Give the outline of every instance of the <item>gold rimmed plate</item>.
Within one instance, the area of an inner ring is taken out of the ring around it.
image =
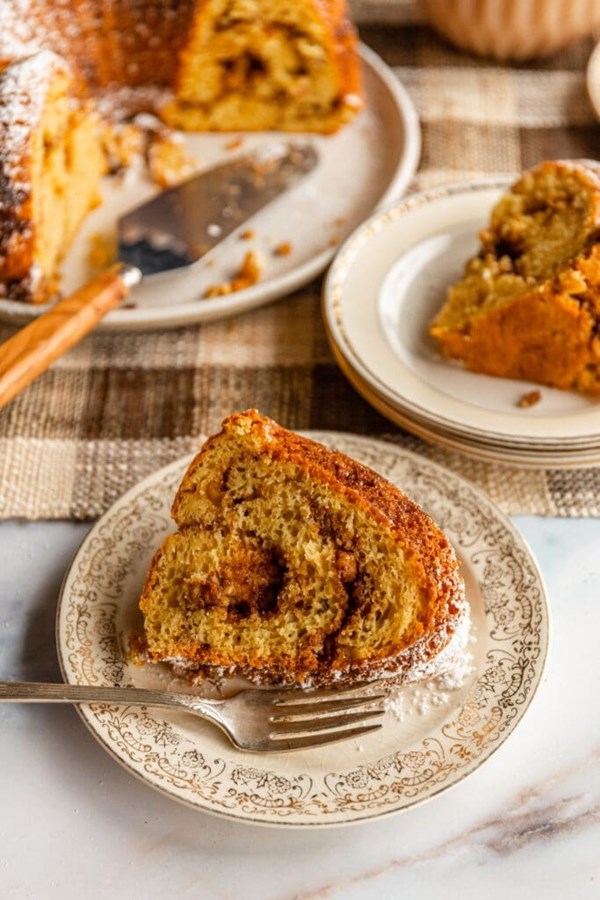
[[[544,586],[536,563],[519,533],[486,496],[455,475],[384,441],[330,432],[308,435],[373,467],[420,503],[445,530],[461,559],[472,616],[472,632],[464,673],[450,688],[430,681],[399,691],[385,716],[382,730],[364,738],[298,753],[261,756],[236,752],[217,729],[182,714],[103,706],[80,707],[80,715],[95,737],[122,765],[150,786],[197,809],[242,821],[279,826],[315,827],[356,823],[407,810],[456,785],[490,759],[525,715],[540,682],[548,649],[549,623]],[[136,666],[129,660],[129,640],[142,629],[137,602],[152,553],[172,527],[168,511],[188,461],[184,459],[152,475],[117,502],[95,525],[79,550],[65,578],[57,617],[57,646],[66,682],[173,687],[174,681],[166,668]]]
[[[442,358],[428,335],[428,324],[444,301],[446,289],[460,274],[466,261],[477,248],[477,235],[508,182],[490,181],[446,187],[408,196],[375,214],[355,231],[343,245],[329,271],[323,290],[323,315],[331,345],[363,383],[409,420],[419,421],[433,432],[444,432],[465,443],[474,439],[503,449],[561,453],[573,449],[591,451],[600,449],[600,404],[599,400],[528,383],[474,374]],[[523,395],[539,388],[540,402],[529,408],[520,408],[519,401]]]
[[[593,450],[569,450],[562,452],[549,450],[543,451],[537,450],[502,448],[492,443],[471,439],[459,438],[453,434],[440,429],[433,430],[414,416],[408,417],[371,389],[347,364],[343,357],[335,355],[339,366],[354,387],[373,408],[398,426],[428,442],[465,455],[479,461],[531,469],[572,469],[593,468],[600,465],[600,448]]]

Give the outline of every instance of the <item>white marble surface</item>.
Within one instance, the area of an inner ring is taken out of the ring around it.
[[[0,704],[0,898],[62,898],[175,898],[201,900],[355,900],[359,898],[516,898],[600,898],[600,704],[596,693],[600,679],[600,520],[515,519],[533,549],[546,580],[553,623],[551,649],[543,683],[522,723],[503,747],[468,780],[419,808],[379,821],[328,830],[282,830],[238,824],[191,810],[147,787],[121,768],[95,741],[72,708]],[[69,523],[7,523],[0,523],[0,679],[59,680],[54,642],[54,614],[62,574],[88,526]]]

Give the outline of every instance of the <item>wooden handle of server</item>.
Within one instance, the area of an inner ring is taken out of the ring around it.
[[[0,346],[0,408],[6,404],[64,353],[86,336],[109,311],[117,307],[128,294],[131,288],[140,281],[142,275],[139,269],[122,263],[118,263],[71,295],[58,301],[51,309],[27,325]]]

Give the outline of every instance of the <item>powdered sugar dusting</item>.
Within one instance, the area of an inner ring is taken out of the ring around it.
[[[44,50],[16,63],[3,72],[0,78],[0,156],[2,179],[10,179],[13,190],[25,185],[20,185],[20,173],[21,161],[30,141],[32,130],[40,119],[50,79],[54,73],[61,71],[68,72],[68,66],[51,50]]]
[[[33,27],[32,4],[31,0],[4,0],[0,5],[0,32],[1,36],[0,59],[5,63],[33,53],[41,48],[40,38],[36,39]]]
[[[463,688],[475,671],[474,655],[471,649],[476,642],[475,632],[467,630],[466,641],[464,634],[441,654],[437,661],[439,668],[438,673],[416,683],[392,689],[385,699],[385,711],[399,721],[403,721],[412,716],[425,715],[434,709],[447,705],[452,699],[452,695]]]
[[[34,54],[45,48],[49,48],[70,62],[73,57],[73,47],[84,40],[81,23],[85,16],[78,14],[77,5],[70,0],[53,0],[43,3],[38,0],[0,0],[0,64],[4,65]]]
[[[116,122],[130,119],[135,116],[136,124],[143,128],[158,112],[163,105],[171,98],[172,92],[166,89],[151,85],[133,86],[122,85],[117,87],[113,85],[110,89],[99,91],[94,98],[97,110],[103,117]],[[148,119],[144,121],[144,114],[148,114]],[[166,127],[164,123],[160,122],[162,129]]]

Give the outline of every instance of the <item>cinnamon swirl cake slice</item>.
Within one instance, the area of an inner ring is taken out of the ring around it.
[[[189,466],[171,509],[179,530],[166,539],[153,558],[141,596],[148,659],[173,663],[176,670],[204,674],[242,674],[254,682],[314,686],[388,678],[400,683],[435,673],[444,648],[466,638],[467,608],[456,556],[447,538],[424,511],[388,481],[355,460],[286,429],[253,410],[229,416],[219,433],[209,439]]]

